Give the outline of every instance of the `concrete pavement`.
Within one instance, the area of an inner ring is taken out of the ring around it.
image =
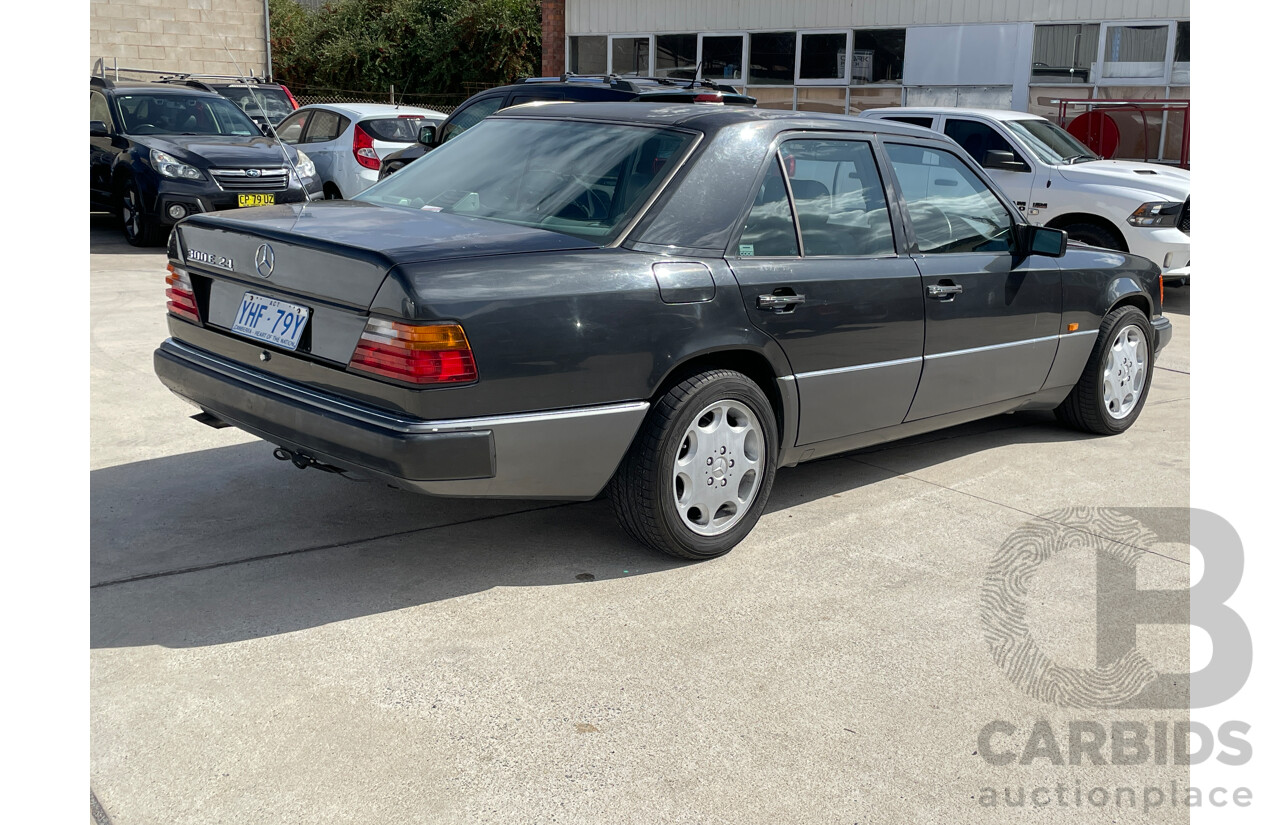
[[[187,419],[194,410],[168,393],[151,373],[151,352],[164,335],[163,254],[124,247],[109,222],[95,220],[92,238],[91,787],[112,823],[839,822],[843,823],[1186,821],[1185,806],[1143,816],[1142,787],[1188,784],[1185,765],[990,765],[978,752],[979,733],[991,721],[1006,720],[1019,731],[996,742],[1020,753],[1035,720],[1048,720],[1065,749],[1071,720],[1171,722],[1186,711],[1102,711],[1055,707],[1023,693],[1002,673],[986,647],[980,598],[989,567],[1007,538],[1037,516],[1067,507],[1186,507],[1189,481],[1189,290],[1171,290],[1166,307],[1176,327],[1141,420],[1121,438],[1092,438],[1060,428],[1046,415],[1010,415],[779,472],[769,510],[749,539],[724,558],[692,565],[660,557],[627,541],[603,502],[575,504],[435,500],[289,466],[272,458],[270,447],[234,429],[212,430]],[[1047,562],[1030,587],[1031,630],[1054,659],[1082,668],[1093,666],[1094,555],[1065,551]],[[1186,587],[1189,569],[1186,544],[1152,541],[1140,552],[1139,587]],[[1158,670],[1188,671],[1187,627],[1141,627],[1141,650]],[[1064,784],[1067,803],[983,806],[982,789],[1052,787]],[[1136,786],[1137,808],[1075,804],[1081,788]]]

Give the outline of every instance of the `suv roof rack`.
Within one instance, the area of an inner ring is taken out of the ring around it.
[[[143,80],[148,81],[175,83],[184,83],[211,91],[205,81],[226,81],[242,83],[270,83],[274,81],[269,78],[257,76],[251,70],[248,76],[189,73],[161,70],[134,68],[119,66],[113,58],[112,65],[108,66],[105,58],[97,58],[91,72],[91,79],[101,81],[103,85],[121,81],[121,73],[129,75],[144,75]]]
[[[578,74],[567,72],[557,77],[531,77],[523,79],[522,83],[585,82],[606,83],[614,87],[636,92],[640,92],[655,85],[686,89],[705,88],[726,92],[737,93],[737,89],[727,84],[719,84],[703,78],[683,78],[640,76],[628,75],[624,77],[616,74]]]

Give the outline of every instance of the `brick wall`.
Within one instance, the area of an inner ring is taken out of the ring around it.
[[[90,69],[98,58],[105,58],[109,67],[114,59],[123,67],[215,74],[236,74],[228,49],[244,73],[264,74],[266,65],[264,0],[90,0]]]
[[[565,0],[541,0],[542,46],[542,76],[560,76],[565,70]]]

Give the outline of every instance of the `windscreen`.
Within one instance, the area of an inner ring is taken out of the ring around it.
[[[412,143],[416,142],[420,126],[428,122],[438,123],[439,119],[428,119],[416,116],[400,116],[392,118],[379,118],[360,121],[359,125],[376,140],[391,142]]]
[[[217,135],[256,136],[262,133],[248,116],[231,102],[220,97],[176,94],[142,94],[118,95],[116,101],[121,113],[124,133],[139,135]]]
[[[282,89],[267,87],[226,86],[217,88],[218,92],[235,103],[240,108],[250,115],[266,117],[273,124],[278,122],[293,112],[294,108],[289,98]]]
[[[383,205],[468,215],[556,231],[604,244],[616,237],[693,144],[693,134],[652,127],[543,119],[497,118],[482,121],[457,140],[451,140],[355,198]]]
[[[1101,158],[1065,130],[1053,123],[1045,120],[1012,120],[1005,122],[1009,129],[1020,138],[1022,142],[1044,162],[1055,164],[1094,160]]]

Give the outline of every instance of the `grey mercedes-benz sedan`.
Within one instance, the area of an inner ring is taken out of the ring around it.
[[[747,535],[764,509],[778,468],[1011,410],[1052,408],[1067,425],[1100,434],[1121,434],[1142,412],[1156,357],[1172,332],[1162,312],[1159,268],[1134,255],[1068,244],[1062,231],[1029,225],[965,152],[943,135],[906,125],[837,116],[690,105],[573,103],[511,108],[495,115],[353,200],[248,209],[188,218],[169,239],[169,337],[155,353],[155,372],[174,392],[199,407],[203,423],[236,426],[275,444],[278,457],[441,496],[589,499],[606,490],[627,533],[656,549],[691,559],[722,555]]]

